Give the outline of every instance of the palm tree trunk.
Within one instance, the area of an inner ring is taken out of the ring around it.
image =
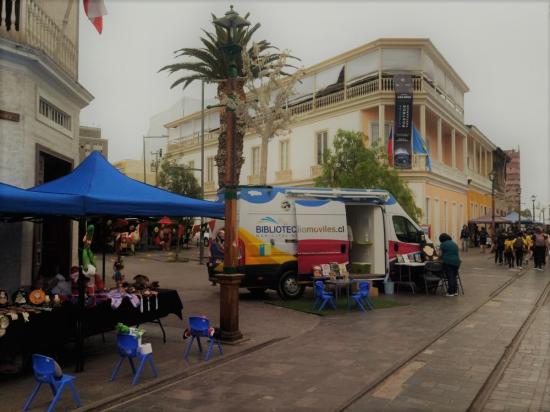
[[[225,109],[220,112],[220,134],[218,140],[218,151],[215,157],[216,164],[218,168],[218,185],[220,189],[224,186],[225,174],[225,165],[229,154],[227,153],[226,146],[226,130],[227,130]],[[236,154],[235,164],[236,182],[240,182],[240,174],[243,163],[244,165],[243,148],[243,141],[246,130],[246,124],[244,119],[237,117],[236,122],[235,134]],[[245,95],[243,81],[238,80],[236,83],[236,89],[234,92],[238,97],[239,99],[244,100]],[[222,101],[229,91],[226,83],[218,85],[218,97],[219,101]]]
[[[260,185],[267,185],[267,174],[268,152],[268,143],[269,141],[268,136],[261,135],[260,159],[260,174],[259,181]]]

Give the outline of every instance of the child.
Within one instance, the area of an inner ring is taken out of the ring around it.
[[[124,267],[122,259],[119,257],[115,262],[113,268],[114,271],[113,278],[117,286],[117,287],[121,285],[124,280],[124,276],[121,271],[125,268]]]

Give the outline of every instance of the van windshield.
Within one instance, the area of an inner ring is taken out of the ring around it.
[[[393,216],[392,219],[396,235],[399,241],[403,242],[412,243],[419,243],[419,236],[418,231],[414,225],[406,218],[402,216]]]

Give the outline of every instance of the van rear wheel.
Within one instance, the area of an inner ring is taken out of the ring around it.
[[[300,298],[303,294],[306,286],[298,284],[298,277],[296,271],[291,269],[284,271],[280,277],[279,281],[278,292],[279,296],[283,299],[296,299]]]

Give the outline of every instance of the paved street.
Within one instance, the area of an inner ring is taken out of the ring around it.
[[[408,410],[461,411],[467,409],[511,341],[550,279],[547,273],[526,271],[521,274],[492,264],[489,256],[473,251],[466,256],[462,273],[465,295],[453,298],[412,294],[404,289],[398,296],[388,297],[406,305],[363,313],[352,312],[341,316],[320,317],[265,304],[260,300],[253,300],[245,290],[241,295],[241,329],[248,339],[238,346],[224,345],[224,356],[215,356],[206,364],[193,351],[188,363],[182,359],[183,343],[181,339],[182,322],[175,317],[167,319],[168,344],[162,344],[158,327],[146,324],[147,340],[153,342],[160,377],[157,381],[146,372],[137,392],[133,394],[127,370],[113,384],[107,381],[116,359],[113,334],[107,335],[106,345],[97,337],[87,341],[88,361],[85,372],[77,375],[77,385],[87,408],[94,410],[143,411],[209,410],[240,411],[378,410],[397,411]],[[539,410],[548,408],[550,396],[547,391],[549,349],[548,316],[549,307],[547,303],[540,310],[486,406],[486,410]],[[167,263],[168,255],[157,252],[126,258],[126,276],[144,273],[161,282],[161,286],[177,288],[184,302],[184,320],[191,314],[206,314],[217,323],[219,290],[209,285],[203,268],[194,259],[197,250],[191,249],[182,255],[192,258],[190,262]],[[32,377],[3,382],[0,388],[0,396],[15,395],[23,400],[32,386]],[[34,410],[42,410],[50,394],[45,391],[37,399]],[[71,401],[67,396],[60,405],[65,408],[73,408]],[[274,293],[268,293],[266,299],[278,299]],[[94,403],[109,398],[110,404]],[[162,385],[149,389],[163,379]],[[272,342],[276,337],[284,340]]]

